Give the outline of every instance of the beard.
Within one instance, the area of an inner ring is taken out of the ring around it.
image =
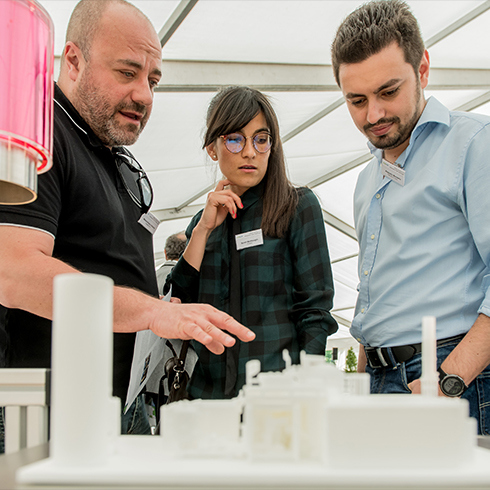
[[[118,146],[131,145],[135,143],[146,124],[149,117],[149,113],[146,106],[137,102],[127,103],[121,102],[114,107],[100,89],[93,81],[90,75],[90,70],[83,73],[79,86],[76,89],[75,95],[77,106],[76,108],[82,117],[88,124],[104,145],[111,147]],[[133,111],[144,115],[138,122],[122,124],[116,119],[116,115],[121,111]]]
[[[389,150],[396,148],[404,143],[409,139],[414,128],[421,114],[420,104],[421,96],[420,82],[417,80],[417,85],[415,95],[414,111],[407,123],[401,125],[401,119],[396,116],[389,118],[383,118],[372,124],[366,124],[363,128],[364,133],[372,144],[378,149]],[[390,123],[398,124],[398,128],[396,132],[390,136],[388,134],[377,137],[373,137],[369,131],[372,128],[376,126]]]

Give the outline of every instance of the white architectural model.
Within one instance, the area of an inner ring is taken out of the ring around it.
[[[285,353],[286,369],[279,373],[261,373],[259,360],[247,363],[247,381],[239,396],[231,400],[201,400],[177,402],[162,408],[161,436],[117,436],[120,408],[110,396],[111,367],[109,362],[112,302],[112,285],[105,277],[78,274],[57,277],[55,283],[55,301],[51,457],[20,470],[17,476],[19,482],[34,484],[69,484],[116,485],[143,488],[147,485],[222,488],[280,487],[285,488],[337,488],[342,487],[371,488],[377,485],[413,487],[419,485],[458,488],[490,485],[490,451],[477,447],[476,422],[468,416],[467,401],[438,397],[435,369],[435,323],[424,319],[423,394],[418,396],[396,395],[369,395],[368,375],[341,372],[318,356],[301,355],[301,365],[291,365],[289,356]],[[93,345],[102,345],[87,367],[86,351]],[[81,325],[90,325],[88,332],[80,333]]]
[[[182,458],[195,457],[243,458],[253,462],[316,463],[323,468],[410,468],[414,466],[428,468],[444,467],[451,468],[465,466],[473,457],[473,451],[476,445],[476,421],[468,417],[467,401],[438,397],[395,395],[375,396],[369,395],[369,378],[367,374],[342,373],[319,356],[302,355],[300,365],[291,366],[289,361],[284,372],[260,373],[260,361],[250,361],[247,365],[247,382],[237,398],[230,400],[199,400],[178,402],[162,408],[162,438]],[[361,441],[370,441],[367,448]]]

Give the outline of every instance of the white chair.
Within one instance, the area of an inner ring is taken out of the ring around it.
[[[27,447],[32,447],[48,442],[48,418],[50,369],[8,369],[0,369],[0,407],[5,407],[5,453],[11,453]]]

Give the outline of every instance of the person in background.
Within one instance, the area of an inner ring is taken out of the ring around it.
[[[421,321],[423,316],[435,316],[437,320],[437,349],[440,395],[465,398],[469,401],[470,415],[477,419],[479,434],[490,434],[490,222],[489,215],[490,203],[488,161],[490,150],[490,118],[481,115],[450,111],[435,98],[425,99],[423,90],[428,84],[429,56],[424,46],[417,21],[406,3],[400,0],[367,2],[348,16],[339,28],[332,45],[332,64],[337,82],[342,91],[354,123],[367,138],[373,159],[359,175],[354,198],[355,225],[359,241],[359,293],[351,333],[361,344],[359,370],[370,373],[372,393],[419,393],[421,370]]]
[[[164,253],[166,261],[156,270],[158,289],[159,293],[162,293],[166,278],[185,250],[186,244],[186,240],[185,231],[181,231],[181,232],[171,235],[166,239]]]
[[[262,372],[284,369],[283,350],[288,350],[294,363],[298,363],[300,351],[324,356],[327,336],[339,328],[330,313],[333,299],[332,275],[321,207],[313,192],[306,188],[296,188],[288,181],[276,114],[266,96],[254,89],[239,86],[222,89],[212,100],[208,110],[204,147],[212,160],[218,162],[223,178],[208,196],[205,208],[193,218],[186,232],[189,241],[184,254],[170,274],[167,284],[172,284],[173,294],[184,302],[207,302],[228,313],[251,329],[256,335],[256,340],[251,344],[238,343],[221,357],[208,352],[193,343],[199,358],[188,385],[189,395],[193,398],[230,398],[236,395],[245,381],[245,364],[252,359],[260,359]]]
[[[159,336],[170,338],[195,339],[217,354],[235,343],[234,334],[244,341],[253,340],[253,334],[229,316],[208,305],[184,305],[164,302],[159,299],[153,257],[152,230],[141,217],[148,213],[152,202],[152,190],[144,170],[124,146],[135,142],[148,120],[152,109],[154,90],[161,77],[161,51],[160,40],[149,20],[133,5],[123,0],[83,0],[75,7],[68,26],[58,82],[55,88],[53,166],[49,172],[39,176],[37,200],[26,206],[0,206],[0,303],[8,308],[6,326],[9,341],[7,367],[50,367],[53,278],[58,274],[80,272],[101,274],[114,279],[114,341],[113,392],[124,400],[128,386],[136,331],[150,329]],[[122,432],[145,432],[149,429],[139,415],[144,410],[137,404],[122,420]]]

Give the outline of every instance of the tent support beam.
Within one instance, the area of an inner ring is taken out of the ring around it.
[[[181,0],[167,21],[161,29],[158,34],[160,42],[162,49],[164,46],[182,23],[192,9],[196,4],[199,0]]]

